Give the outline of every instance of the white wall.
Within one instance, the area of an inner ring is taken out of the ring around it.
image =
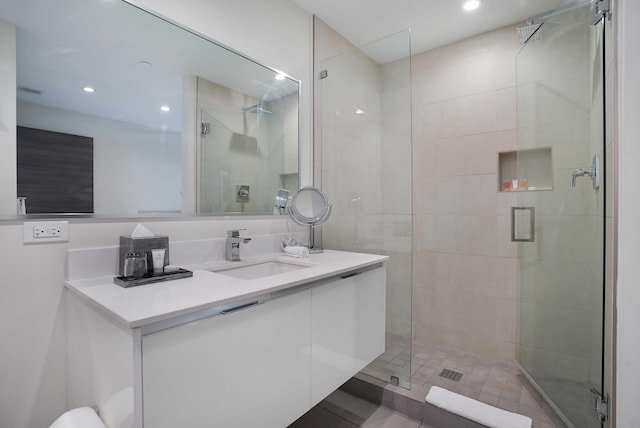
[[[638,224],[640,217],[640,202],[638,186],[640,179],[640,89],[640,58],[638,54],[640,3],[636,0],[619,0],[617,15],[619,28],[618,43],[619,102],[618,107],[619,117],[618,192],[618,232],[617,319],[617,357],[616,392],[617,426],[621,428],[640,426],[640,414],[637,409],[639,397],[638,388],[640,381],[640,345],[638,329],[640,325],[640,236]]]
[[[65,259],[67,249],[117,245],[119,235],[130,233],[136,223],[120,221],[98,223],[75,220],[70,227],[69,243],[41,245],[22,245],[22,222],[0,222],[0,271],[3,275],[0,284],[0,400],[0,427],[23,428],[40,428],[48,426],[58,415],[67,409],[66,384],[66,328],[64,298]],[[143,5],[155,8],[168,17],[222,42],[262,62],[304,81],[301,117],[303,143],[306,153],[310,153],[310,109],[311,16],[286,0],[263,1],[259,0],[194,0],[187,3],[168,0],[145,0]],[[144,223],[156,233],[169,235],[171,240],[181,240],[222,237],[228,228],[247,227],[247,236],[269,233],[281,233],[285,228],[283,220],[233,219],[197,219]],[[11,131],[15,126],[15,115],[7,114],[6,105],[15,110],[15,84],[8,80],[11,91],[0,90],[0,121]],[[0,144],[16,140],[0,130]],[[307,155],[307,177],[311,174],[310,159]],[[2,75],[0,87],[8,81]],[[0,40],[5,41],[3,32]]]
[[[102,215],[134,214],[140,211],[180,211],[182,204],[180,195],[181,187],[181,136],[178,132],[163,131],[120,121],[106,121],[101,118],[43,106],[31,103],[19,102],[17,124],[21,126],[85,136],[93,138],[94,158],[94,213]]]

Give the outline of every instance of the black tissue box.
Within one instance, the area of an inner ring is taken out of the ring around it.
[[[124,276],[124,263],[126,254],[136,252],[146,254],[147,260],[147,271],[149,274],[153,273],[153,263],[151,251],[154,249],[165,249],[164,262],[164,266],[169,265],[169,240],[168,236],[161,236],[157,235],[152,237],[142,237],[120,236],[119,259],[119,267],[118,271],[120,276]]]

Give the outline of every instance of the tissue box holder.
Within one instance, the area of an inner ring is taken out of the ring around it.
[[[123,277],[122,276],[114,277],[114,283],[122,287],[126,288],[166,281],[191,277],[193,276],[193,272],[181,268],[176,271],[159,273],[153,273],[141,278]]]
[[[124,263],[126,254],[133,252],[138,252],[145,253],[147,257],[147,274],[153,274],[153,262],[151,254],[151,250],[156,249],[165,249],[164,265],[169,265],[169,240],[168,236],[162,236],[158,235],[151,237],[142,237],[120,236],[119,259],[119,267],[118,271],[120,276],[124,276]]]

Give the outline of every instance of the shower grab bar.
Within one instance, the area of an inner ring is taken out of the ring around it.
[[[535,207],[511,207],[511,242],[535,242]],[[522,227],[528,224],[528,234]],[[525,216],[528,216],[528,222]],[[523,212],[527,210],[527,214]]]

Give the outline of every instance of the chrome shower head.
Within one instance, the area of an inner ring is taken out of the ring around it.
[[[520,43],[524,45],[525,44],[530,41],[540,40],[542,37],[542,28],[543,23],[537,24],[530,20],[531,21],[527,21],[527,25],[523,27],[518,27],[516,28]]]

